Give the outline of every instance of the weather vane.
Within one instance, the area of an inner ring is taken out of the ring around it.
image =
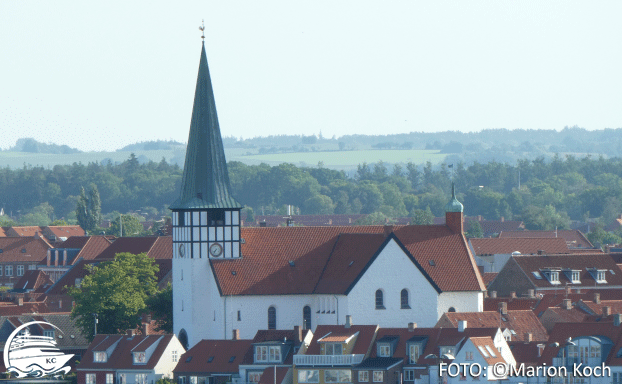
[[[205,37],[204,32],[205,28],[204,23],[204,19],[202,20],[202,24],[199,28],[199,29],[202,33],[202,36],[201,37],[204,42]]]

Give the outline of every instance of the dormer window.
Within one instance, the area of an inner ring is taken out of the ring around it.
[[[555,268],[555,269],[552,268],[542,269],[542,273],[547,280],[553,285],[557,285],[561,284],[559,280],[559,275],[560,269]]]
[[[420,356],[421,352],[421,348],[419,344],[410,344],[409,347],[409,364],[416,364],[416,363]]]
[[[389,344],[379,344],[378,347],[378,356],[381,357],[391,357],[391,348]]]
[[[281,346],[255,346],[255,362],[281,362]]]
[[[325,355],[342,355],[343,353],[343,345],[340,343],[326,343],[325,345],[324,352],[325,350]]]
[[[588,268],[588,270],[593,278],[595,279],[596,283],[601,284],[605,284],[607,283],[606,278],[606,271],[608,271],[604,269]]]
[[[99,352],[94,352],[94,362],[99,363],[105,363],[107,360],[107,353],[103,351],[97,351]]]
[[[133,354],[133,358],[134,364],[145,364],[146,362],[146,353],[144,352],[134,352]]]
[[[45,337],[49,337],[54,338],[55,337],[55,333],[54,330],[46,330],[44,331],[44,335]]]
[[[576,284],[580,283],[580,271],[576,271],[574,269],[571,273],[571,281]]]

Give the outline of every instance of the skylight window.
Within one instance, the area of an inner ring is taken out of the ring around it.
[[[490,346],[486,345],[485,347],[488,352],[489,352],[492,357],[497,357],[495,353]]]
[[[435,266],[435,264],[434,260],[429,260],[429,265],[431,266]]]
[[[489,358],[490,357],[487,351],[485,350],[483,346],[478,346],[479,351],[480,351],[485,358]]]
[[[542,278],[541,274],[537,271],[533,271],[532,273],[537,280],[541,280]]]
[[[207,361],[207,363],[211,363],[213,361],[214,357],[215,356],[210,356]]]

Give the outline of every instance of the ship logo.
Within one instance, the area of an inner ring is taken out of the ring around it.
[[[33,321],[24,324],[15,329],[6,341],[3,355],[5,367],[7,367],[7,372],[15,374],[17,378],[22,378],[26,377],[35,378],[47,376],[59,376],[68,373],[72,368],[64,365],[75,355],[71,354],[65,354],[56,347],[56,342],[55,337],[31,335],[28,327],[37,324],[45,324],[56,329],[62,333],[59,328],[49,323],[42,321]]]

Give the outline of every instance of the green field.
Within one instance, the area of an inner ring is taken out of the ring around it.
[[[248,149],[232,148],[225,149],[228,161],[238,161],[251,165],[263,163],[274,165],[286,162],[301,166],[307,166],[316,167],[321,160],[327,168],[342,170],[349,170],[364,162],[369,164],[381,161],[388,163],[406,163],[411,161],[417,164],[421,164],[430,161],[435,164],[440,162],[445,158],[446,154],[440,154],[438,150],[370,150],[331,151],[303,152],[299,153],[249,154]],[[109,159],[113,162],[122,162],[130,158],[131,151],[105,152],[90,152],[71,154],[37,154],[21,152],[0,151],[0,167],[20,168],[24,166],[42,166],[49,169],[55,165],[67,165],[75,163],[87,164],[94,162],[100,163],[105,159]],[[183,166],[184,153],[178,150],[140,150],[132,152],[141,160],[147,159],[158,162],[164,157],[170,163],[174,158],[181,160],[179,166]]]
[[[325,167],[333,169],[351,169],[364,162],[369,164],[381,161],[388,163],[403,163],[412,162],[416,164],[420,164],[430,161],[435,164],[441,162],[447,155],[441,154],[439,150],[355,150],[353,151],[335,151],[317,152],[285,153],[254,155],[228,156],[228,161],[235,160],[250,164],[266,163],[270,165],[274,165],[285,162],[292,163],[298,166],[316,166],[321,160]]]

